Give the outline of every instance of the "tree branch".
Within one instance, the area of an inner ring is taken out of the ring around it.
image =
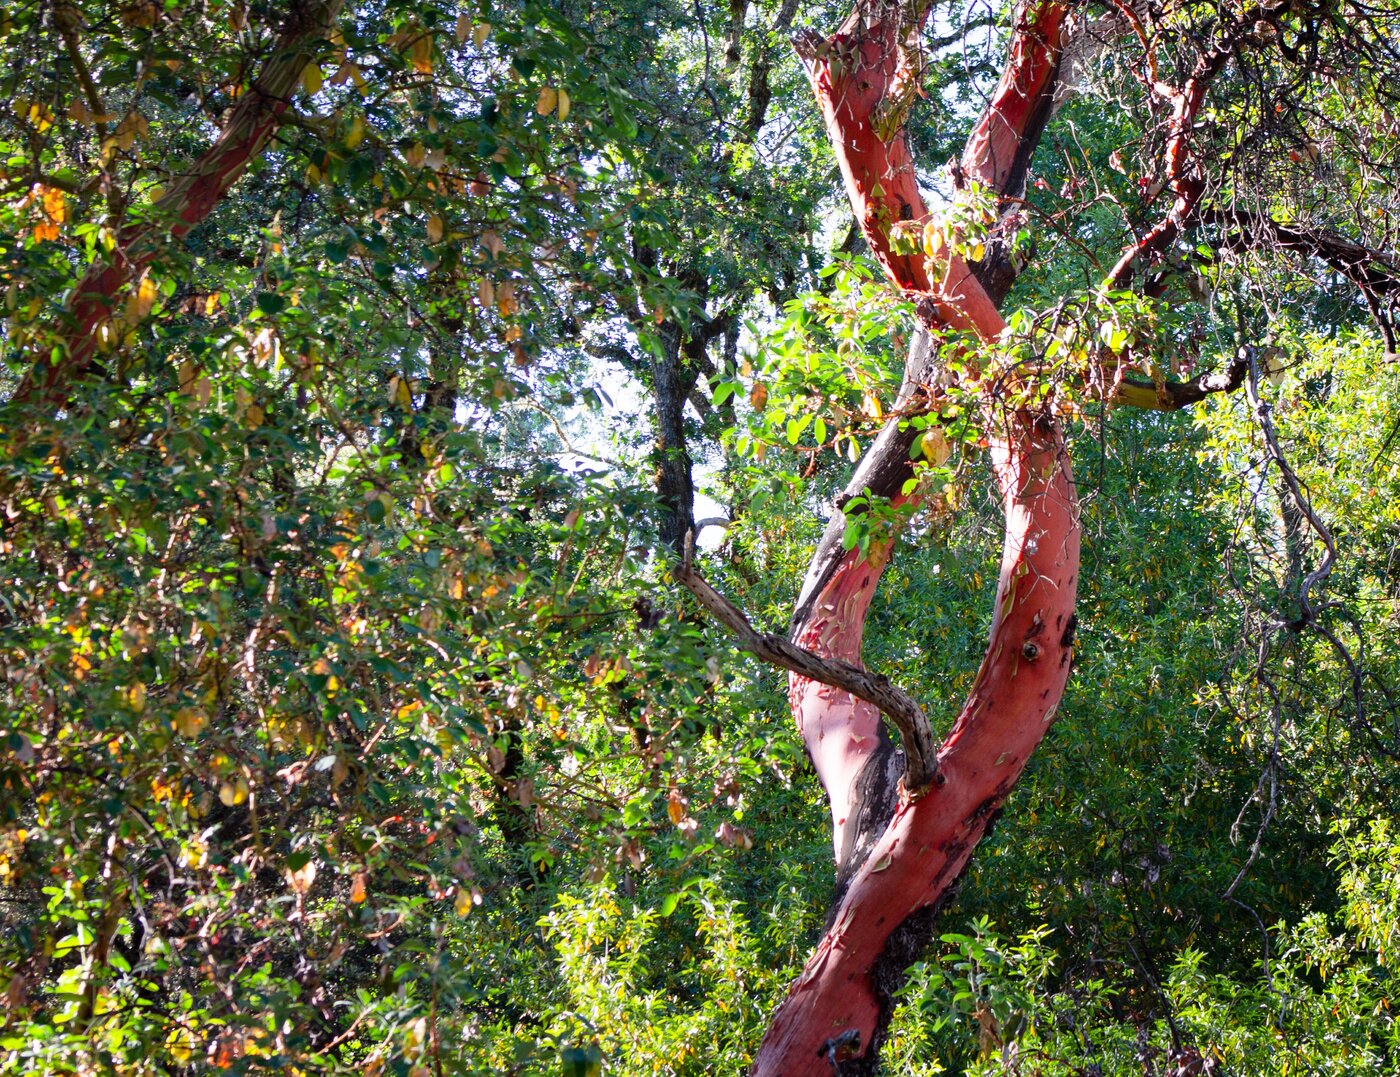
[[[276,45],[250,88],[239,99],[214,144],[169,186],[154,207],[153,221],[128,225],[121,233],[110,261],[96,260],[73,289],[62,323],[53,334],[59,358],[50,363],[48,346],[17,388],[11,402],[57,410],[67,405],[75,381],[89,370],[101,329],[111,322],[120,294],[150,266],[168,240],[183,238],[195,225],[205,219],[276,132],[306,67],[340,9],[342,0],[295,0],[283,23]]]
[[[1242,349],[1224,370],[1200,375],[1188,382],[1165,382],[1161,385],[1126,377],[1113,395],[1112,403],[1149,410],[1169,411],[1179,410],[1195,404],[1216,393],[1236,391],[1243,385],[1249,370],[1249,354]]]
[[[737,638],[738,646],[763,661],[822,684],[838,688],[877,707],[899,731],[907,762],[904,784],[906,797],[919,797],[937,778],[936,749],[929,721],[918,703],[885,677],[839,659],[819,656],[776,634],[756,631],[742,611],[710,585],[693,566],[694,534],[687,536],[685,555],[679,568],[673,571],[673,577],[690,591],[700,605]]]

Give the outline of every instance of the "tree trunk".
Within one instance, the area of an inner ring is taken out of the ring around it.
[[[1055,417],[1002,405],[988,393],[983,424],[1007,516],[1004,552],[987,652],[963,711],[939,750],[934,783],[921,790],[904,787],[904,754],[889,740],[876,707],[840,689],[794,674],[789,678],[793,713],[830,801],[838,887],[825,934],[767,1031],[751,1072],[758,1077],[838,1072],[844,1075],[873,1072],[905,968],[928,942],[937,912],[1048,727],[1067,681],[1074,631],[1079,542],[1077,503],[1062,434]],[[995,233],[980,264],[968,265],[960,257],[896,253],[890,240],[892,227],[920,227],[931,219],[920,195],[899,112],[910,101],[917,67],[907,47],[928,12],[863,3],[832,38],[798,40],[835,150],[850,201],[872,251],[893,283],[915,299],[924,332],[907,360],[900,405],[936,402],[934,342],[957,330],[993,346],[1006,327],[996,308],[1014,279],[1015,266]],[[1026,10],[1012,36],[1009,64],[953,173],[957,188],[977,181],[1006,197],[1021,195],[1031,152],[1053,110],[1067,28],[1065,8],[1046,3]],[[838,511],[815,553],[793,618],[792,640],[822,658],[859,664],[865,616],[897,535],[871,544],[866,555],[839,548],[845,520]],[[868,491],[911,510],[917,506],[903,493],[915,431],[895,420],[883,431],[861,464],[847,492]]]

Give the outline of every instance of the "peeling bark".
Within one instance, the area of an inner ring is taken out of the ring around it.
[[[1077,507],[1062,432],[1050,416],[1006,409],[989,400],[986,421],[995,477],[1006,503],[1006,542],[988,648],[964,709],[938,753],[935,781],[925,792],[902,790],[903,760],[881,728],[879,710],[848,692],[795,674],[789,680],[794,716],[830,801],[838,876],[837,898],[825,935],[769,1027],[751,1072],[760,1077],[823,1072],[840,1044],[842,1074],[873,1072],[904,968],[928,939],[936,915],[1053,717],[1069,672],[1079,558]],[[862,4],[831,39],[799,41],[857,220],[889,279],[916,300],[924,330],[907,363],[900,404],[935,400],[933,342],[952,329],[991,345],[1006,328],[996,307],[1015,275],[1008,257],[971,267],[952,255],[935,267],[923,254],[895,253],[889,235],[896,222],[928,223],[899,116],[889,112],[909,74],[906,44],[915,31],[897,8]],[[1021,191],[1030,152],[1052,112],[1068,22],[1065,8],[1045,3],[1026,9],[1013,37],[1009,66],[971,138],[954,180],[975,180],[1003,194]],[[797,603],[791,637],[802,649],[859,666],[865,617],[897,535],[871,543],[865,555],[839,550],[844,521],[838,513],[818,546]],[[890,423],[857,469],[850,492],[870,491],[910,510],[918,506],[902,494],[914,432]]]
[[[1079,560],[1079,534],[1075,496],[1062,436],[1055,422],[1020,414],[1006,417],[1004,434],[993,445],[994,471],[1006,501],[1007,531],[995,613],[986,652],[973,690],[938,755],[939,780],[923,797],[901,799],[889,822],[851,878],[828,929],[785,1003],[775,1015],[752,1070],[757,1075],[810,1073],[827,1040],[851,1029],[859,1030],[864,1058],[874,1061],[892,1010],[891,982],[877,974],[891,938],[903,923],[940,903],[959,876],[990,821],[1048,729],[1068,676],[1074,631],[1074,606]],[[837,707],[820,718],[832,730],[851,711]]]

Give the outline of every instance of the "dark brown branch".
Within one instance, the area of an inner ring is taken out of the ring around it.
[[[1375,250],[1328,230],[1279,222],[1263,214],[1232,209],[1202,211],[1201,223],[1238,229],[1238,235],[1225,238],[1223,245],[1228,249],[1255,248],[1263,241],[1282,249],[1318,258],[1363,289],[1380,294],[1400,292],[1400,261],[1395,253]]]
[[[692,567],[693,535],[688,538],[685,556],[680,566],[673,571],[674,578],[691,592],[699,604],[737,639],[738,646],[761,660],[817,682],[838,688],[877,707],[899,731],[907,762],[904,780],[906,794],[917,796],[937,780],[936,747],[928,720],[919,704],[884,676],[838,659],[820,657],[778,634],[757,632],[740,609],[717,591]]]
[[[1113,403],[1142,409],[1167,411],[1178,410],[1195,404],[1216,393],[1236,391],[1243,385],[1249,370],[1249,355],[1242,349],[1224,371],[1203,374],[1187,382],[1165,382],[1160,385],[1126,377],[1114,394]]]
[[[752,142],[766,122],[772,95],[770,76],[774,62],[774,40],[779,40],[789,27],[797,10],[797,0],[784,0],[770,28],[765,31],[760,29],[751,66],[748,93],[748,110],[739,137],[742,142]]]

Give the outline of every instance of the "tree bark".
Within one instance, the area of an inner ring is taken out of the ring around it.
[[[50,362],[48,347],[17,388],[11,402],[56,411],[68,404],[75,382],[89,372],[105,326],[110,329],[124,291],[138,282],[169,240],[181,239],[210,213],[274,135],[308,64],[315,58],[341,6],[342,0],[293,0],[272,51],[255,80],[232,109],[215,143],[172,183],[152,209],[151,221],[129,225],[122,230],[110,258],[95,261],[72,291],[63,322],[54,334],[55,358]],[[113,335],[125,332],[124,324]]]
[[[831,802],[838,891],[828,928],[803,973],[772,1020],[751,1072],[759,1077],[827,1072],[838,1062],[840,1074],[873,1073],[904,969],[930,937],[934,917],[1048,726],[1065,687],[1070,663],[1079,557],[1077,505],[1062,433],[1054,417],[997,405],[989,396],[984,425],[1007,518],[1004,555],[986,654],[964,709],[937,754],[934,783],[925,789],[904,788],[904,758],[884,733],[876,707],[842,689],[793,673],[789,697],[798,726]],[[798,40],[857,220],[890,281],[914,298],[926,333],[908,356],[900,403],[932,403],[940,392],[931,382],[938,350],[931,345],[953,329],[992,346],[1006,328],[996,307],[1014,278],[1014,264],[994,244],[978,266],[950,254],[942,261],[894,251],[889,234],[900,222],[928,222],[898,112],[915,77],[908,45],[928,11],[862,3],[832,38]],[[979,182],[1004,195],[1020,195],[1031,152],[1053,110],[1067,28],[1067,11],[1054,3],[1025,9],[1011,39],[1010,62],[955,171],[955,185]],[[871,543],[865,555],[839,548],[845,520],[838,511],[815,553],[794,613],[792,640],[819,657],[859,666],[865,616],[897,535]],[[893,421],[861,462],[848,493],[868,491],[911,510],[918,505],[902,492],[915,432]]]

